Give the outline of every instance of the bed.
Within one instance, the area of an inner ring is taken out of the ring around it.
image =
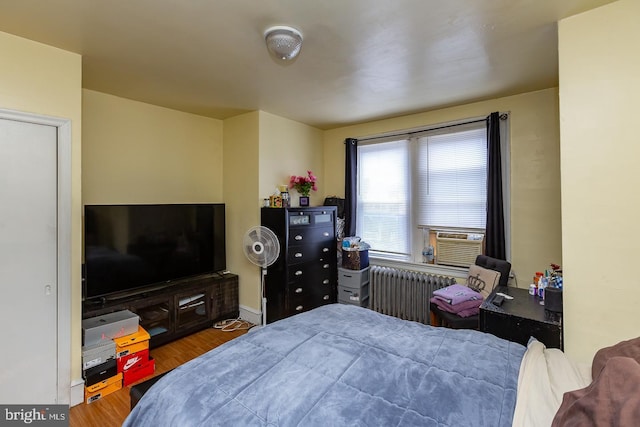
[[[194,426],[209,425],[232,426],[412,426],[530,426],[551,425],[566,392],[591,386],[590,367],[571,364],[560,350],[546,348],[533,338],[527,347],[476,331],[438,328],[402,320],[352,305],[331,304],[274,323],[241,336],[171,371],[150,388],[125,420],[124,426]]]

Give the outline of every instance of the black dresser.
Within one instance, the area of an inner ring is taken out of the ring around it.
[[[548,348],[558,348],[563,350],[563,331],[561,314],[549,312],[540,302],[540,298],[529,294],[527,289],[499,286],[486,299],[480,307],[480,313],[479,326],[481,331],[490,333],[499,337],[526,345],[530,337],[534,337]],[[505,299],[500,307],[493,304],[493,299],[499,291],[510,296],[514,299]]]
[[[268,268],[265,278],[265,290],[267,301],[267,324],[319,306],[337,301],[336,207],[330,206],[291,208],[261,208],[261,222],[278,236],[281,248],[278,260]]]

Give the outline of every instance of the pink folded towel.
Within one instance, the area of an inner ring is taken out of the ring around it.
[[[483,301],[481,300],[471,300],[465,301],[455,305],[452,305],[435,296],[430,299],[430,301],[438,306],[442,310],[451,313],[455,314],[461,317],[467,317],[479,314],[479,308]]]
[[[452,305],[455,305],[465,301],[474,300],[478,300],[482,301],[484,299],[480,293],[474,291],[466,286],[458,284],[454,284],[444,288],[437,290],[433,292],[434,297],[437,297],[442,300]]]

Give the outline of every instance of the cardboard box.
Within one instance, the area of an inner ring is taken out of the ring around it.
[[[117,373],[117,365],[115,359],[111,359],[101,364],[95,366],[84,371],[85,381],[85,385],[88,386],[101,382],[108,378],[114,377]]]
[[[83,336],[83,345],[89,347],[105,341],[135,333],[138,329],[139,319],[138,315],[128,310],[118,311],[119,312],[109,313],[104,315],[82,320]]]
[[[116,357],[118,358],[147,349],[148,349],[150,336],[148,332],[140,326],[138,326],[137,332],[131,334],[126,336],[114,339],[116,346]]]
[[[155,371],[155,361],[152,357],[149,360],[138,365],[122,373],[123,377],[123,386],[127,386],[149,376],[153,375]]]
[[[116,346],[114,340],[109,340],[107,341],[102,341],[99,343],[92,346],[86,346],[82,348],[82,358],[83,370],[86,370],[92,367],[99,365],[108,361],[108,360],[115,359],[116,355]]]
[[[123,380],[123,373],[118,373],[118,374],[91,387],[85,387],[85,402],[88,404],[92,403],[97,400],[122,388]]]
[[[85,385],[85,391],[92,393],[100,390],[116,382],[122,382],[122,374],[119,373],[115,375],[105,379],[92,385]]]
[[[149,361],[149,350],[145,349],[140,351],[126,355],[122,357],[117,358],[117,372],[123,372],[140,365],[140,364]]]

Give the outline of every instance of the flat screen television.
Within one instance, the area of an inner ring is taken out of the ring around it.
[[[226,270],[225,225],[225,204],[137,204],[133,205],[86,205],[84,209],[84,256],[85,262],[83,292],[83,300],[112,299],[145,287],[152,287],[193,276]]]

